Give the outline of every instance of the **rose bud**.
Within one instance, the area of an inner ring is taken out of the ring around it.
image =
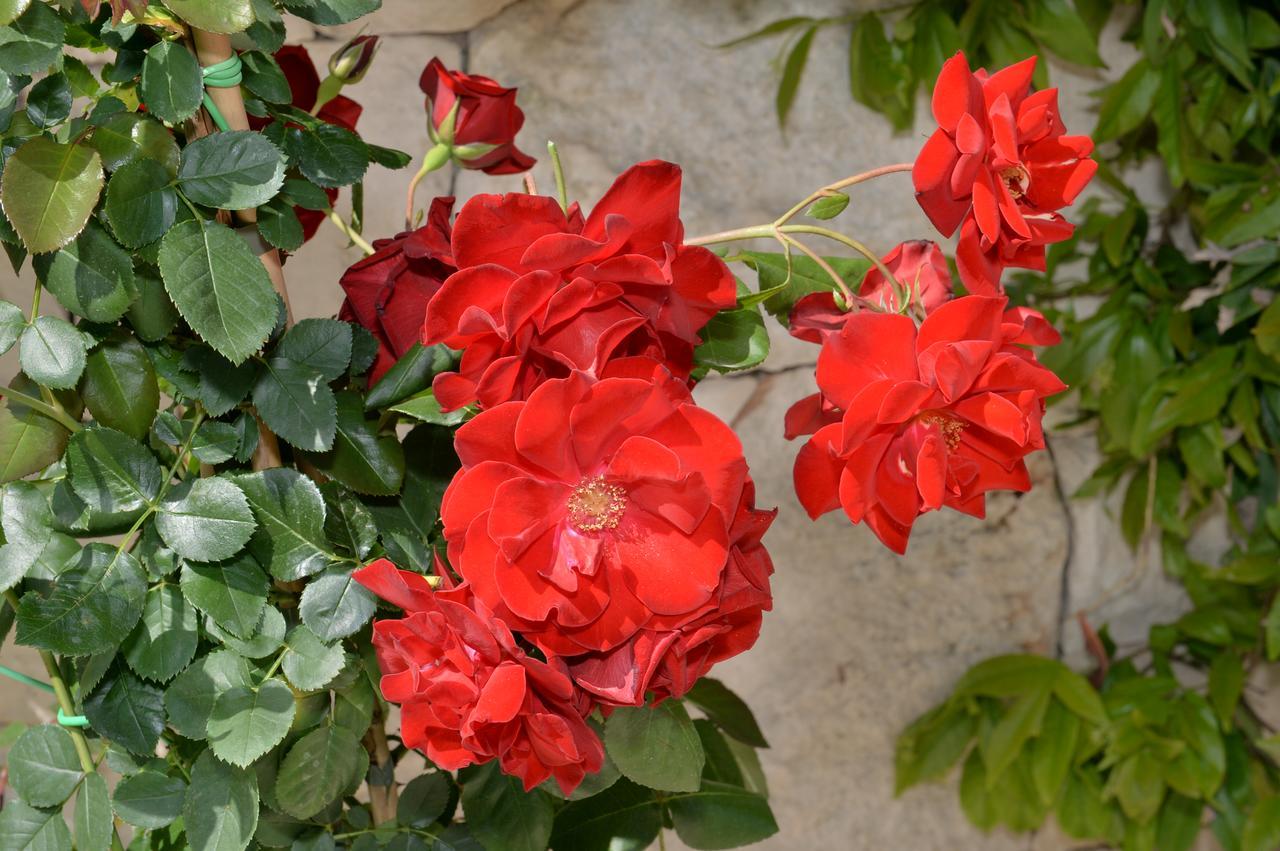
[[[523,112],[515,105],[517,89],[504,87],[489,78],[447,69],[438,58],[433,58],[424,70],[419,85],[428,98],[429,134],[438,147],[448,148],[452,158],[465,168],[481,170],[491,174],[512,174],[528,170],[536,161],[515,147],[514,139],[524,122]]]
[[[340,48],[331,56],[328,66],[329,74],[347,84],[354,84],[360,82],[371,65],[379,46],[379,35],[358,35]]]

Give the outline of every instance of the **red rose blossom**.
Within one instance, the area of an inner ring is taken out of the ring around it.
[[[546,653],[571,659],[589,653],[607,654],[633,640],[634,647],[578,669],[579,683],[609,703],[640,703],[646,686],[678,694],[711,662],[751,645],[758,610],[768,606],[768,557],[755,548],[772,515],[752,509],[746,463],[737,437],[727,425],[694,404],[681,381],[612,377],[596,381],[581,373],[543,383],[525,400],[485,410],[458,430],[454,445],[463,466],[443,496],[441,514],[450,562],[494,614]]]
[[[864,312],[851,315],[840,332],[826,339],[818,361],[817,380],[823,397],[843,415],[841,421],[822,426],[800,451],[793,471],[797,496],[812,518],[841,507],[855,524],[864,520],[887,547],[903,554],[915,517],[944,505],[977,517],[984,517],[986,492],[997,489],[1028,490],[1030,483],[1023,457],[1045,446],[1041,426],[1044,399],[1066,388],[1024,345],[1057,343],[1058,335],[1040,314],[1025,308],[1006,311],[1004,297],[968,296],[941,305],[919,325],[904,315]]]
[[[428,306],[422,341],[464,350],[459,372],[437,375],[433,388],[443,409],[451,410],[477,401],[483,409],[528,396],[541,382],[580,370],[599,377],[612,360],[642,356],[663,364],[681,379],[689,377],[698,334],[715,313],[736,304],[736,283],[723,261],[705,248],[682,245],[683,227],[679,218],[681,171],[673,164],[655,161],[638,164],[623,173],[585,219],[574,204],[567,215],[553,198],[525,194],[477,195],[464,206],[453,226],[452,249],[457,268]]]
[[[552,657],[547,663],[529,657],[517,644],[509,629],[473,599],[465,586],[435,592],[422,575],[397,569],[383,558],[355,572],[355,579],[380,597],[406,611],[404,619],[375,621],[373,642],[382,674],[381,689],[386,699],[401,706],[401,739],[407,747],[422,749],[435,765],[449,771],[498,758],[503,772],[521,778],[527,791],[553,776],[565,795],[570,794],[588,773],[599,771],[603,762],[603,746],[583,718],[590,704],[577,698],[563,663]]]
[[[490,78],[447,69],[438,58],[433,58],[423,71],[418,84],[426,96],[433,141],[442,141],[452,146],[454,158],[465,168],[480,170],[490,174],[509,174],[528,171],[537,161],[515,148],[514,139],[524,123],[524,114],[516,104],[517,89],[503,87]],[[454,113],[452,128],[448,123]]]
[[[356,323],[370,331],[379,342],[379,350],[370,373],[369,386],[376,384],[383,374],[421,338],[421,328],[428,302],[455,269],[452,258],[450,216],[454,199],[448,197],[433,199],[425,224],[415,230],[399,234],[393,238],[374,241],[375,253],[359,261],[348,269],[338,281],[347,295],[339,312],[339,318]]]
[[[1046,245],[1068,239],[1074,228],[1056,211],[1071,204],[1096,171],[1098,165],[1089,158],[1094,143],[1087,136],[1066,136],[1057,103],[1057,89],[1031,90],[1035,56],[989,75],[983,69],[972,73],[962,52],[945,62],[932,95],[933,112],[939,126],[918,155],[912,173],[919,204],[945,237],[961,228],[956,258],[961,278],[972,294],[998,293],[1001,273],[1008,266],[1044,270]]]

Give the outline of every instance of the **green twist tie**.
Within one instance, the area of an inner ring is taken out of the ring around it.
[[[55,691],[52,685],[41,681],[6,666],[0,665],[0,674],[14,680],[52,693]],[[60,707],[57,712],[57,722],[63,726],[80,727],[88,727],[89,723],[86,717],[81,715],[72,716],[66,715]]]
[[[228,59],[202,69],[203,82],[206,89],[203,96],[203,105],[216,125],[223,131],[228,131],[230,128],[226,120],[214,103],[207,90],[208,87],[227,88],[238,87],[243,79],[241,59],[234,52]]]

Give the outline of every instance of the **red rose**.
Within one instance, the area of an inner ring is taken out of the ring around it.
[[[682,696],[717,663],[752,648],[759,634],[763,612],[772,609],[770,581],[774,566],[761,540],[777,513],[754,508],[754,484],[748,479],[744,488],[741,503],[729,532],[730,550],[723,579],[716,595],[703,608],[704,613],[677,629],[643,628],[614,650],[567,659],[570,673],[579,687],[591,693],[596,700],[609,705],[643,705],[647,692],[659,699]]]
[[[645,629],[659,634],[689,628],[716,611],[738,581],[738,568],[728,566],[735,541],[752,542],[738,527],[748,480],[740,442],[728,426],[693,403],[685,386],[678,381],[612,377],[596,381],[581,373],[543,383],[525,400],[485,410],[458,430],[454,445],[463,466],[443,496],[441,513],[450,561],[485,605],[544,652],[567,658],[617,648]],[[610,687],[640,673],[631,670],[609,678]],[[757,581],[760,569],[744,570]]]
[[[428,302],[455,269],[450,246],[450,216],[454,199],[448,197],[433,199],[425,224],[414,231],[404,232],[393,238],[374,241],[375,253],[357,262],[344,273],[339,282],[346,295],[338,317],[359,324],[374,334],[379,343],[379,351],[370,373],[369,386],[375,384],[387,370],[421,338],[421,328]]]
[[[941,305],[918,328],[907,316],[869,312],[852,314],[839,334],[828,337],[818,359],[817,378],[821,393],[844,417],[819,429],[799,453],[793,473],[800,502],[813,518],[842,506],[854,524],[864,520],[888,547],[904,553],[912,524],[919,514],[945,506],[982,518],[986,492],[997,489],[1028,490],[1030,484],[1023,457],[1044,445],[1041,423],[1044,399],[1066,388],[1024,345],[1057,343],[1057,334],[1037,312],[1024,308],[1006,311],[1004,298],[969,296]]]
[[[406,612],[404,619],[375,621],[373,642],[382,674],[381,686],[384,698],[401,706],[401,739],[407,747],[422,749],[435,765],[449,771],[498,758],[503,772],[521,778],[527,791],[553,776],[566,796],[589,774],[600,770],[603,762],[603,746],[584,719],[587,702],[577,700],[563,663],[553,658],[545,663],[529,657],[517,644],[508,628],[471,597],[465,586],[446,591],[434,591],[422,575],[396,569],[383,558],[353,574],[362,585]]]
[[[511,174],[529,170],[537,161],[515,148],[514,139],[524,123],[524,113],[515,105],[517,89],[503,87],[487,77],[447,69],[438,58],[433,58],[423,71],[418,85],[426,95],[432,140],[452,146],[454,159],[465,168],[481,170],[490,174]]]
[[[292,95],[292,107],[309,112],[316,103],[321,82],[315,66],[306,48],[300,45],[285,45],[273,55],[288,81]],[[341,95],[337,95],[324,104],[315,117],[354,132],[363,108],[358,102]],[[312,238],[326,217],[326,212],[306,209],[294,206],[294,211],[303,227],[304,243]],[[270,119],[249,116],[250,128],[260,131],[270,123]],[[331,205],[336,202],[340,191],[334,188],[325,188],[325,192]]]
[[[966,288],[978,294],[998,293],[1000,275],[1006,266],[1044,270],[1045,246],[1068,238],[1074,228],[1056,211],[1071,204],[1096,171],[1098,165],[1089,158],[1094,143],[1086,136],[1066,136],[1054,89],[1032,92],[1030,86],[1036,60],[1035,56],[988,76],[985,71],[971,72],[962,52],[945,62],[933,94],[933,112],[939,126],[918,155],[912,173],[919,203],[941,233],[948,237],[961,226],[956,261]]]
[[[654,161],[633,166],[616,181],[585,221],[575,204],[566,215],[552,198],[525,194],[477,195],[465,205],[454,224],[452,246],[458,269],[428,305],[423,340],[464,350],[459,372],[438,375],[433,386],[441,406],[447,411],[478,401],[482,409],[525,397],[542,382],[580,370],[599,377],[613,359],[645,356],[665,365],[680,378],[688,378],[699,332],[715,313],[736,304],[735,280],[723,262],[707,249],[683,245],[683,227],[678,216],[681,173],[676,165]]]

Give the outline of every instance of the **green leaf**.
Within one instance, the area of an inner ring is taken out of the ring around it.
[[[724,49],[766,38],[779,34],[793,28],[814,22],[813,18],[806,16],[792,16],[774,21],[750,33],[716,45],[717,48]]]
[[[1203,802],[1177,793],[1170,793],[1161,808],[1158,818],[1156,843],[1160,851],[1189,851],[1201,831],[1201,819],[1205,808]]]
[[[402,826],[422,829],[427,827],[444,813],[452,793],[453,787],[450,777],[446,772],[438,771],[421,775],[408,782],[401,790],[397,806],[397,823]]]
[[[155,524],[163,540],[181,556],[189,561],[214,562],[230,558],[242,549],[253,533],[256,524],[244,493],[228,478],[212,477],[185,481],[169,494],[159,508]]]
[[[246,130],[215,133],[194,141],[183,150],[178,176],[180,190],[191,200],[207,206],[233,210],[256,207],[269,201],[283,185],[285,162],[282,152],[263,134]]]
[[[36,567],[45,576],[56,574],[68,560],[79,552],[80,546],[75,539],[54,529],[55,522],[46,494],[26,482],[15,482],[8,485],[3,492],[3,512],[0,521],[3,525],[5,544],[0,549],[0,590],[6,590],[16,584]]]
[[[52,807],[61,805],[75,790],[84,776],[71,736],[67,731],[53,724],[43,724],[26,729],[10,749],[7,759],[9,779],[18,795],[32,806]]]
[[[81,393],[86,407],[98,422],[136,439],[144,437],[156,415],[159,403],[158,383],[152,362],[136,339],[130,336],[120,336],[104,342],[88,356]]]
[[[176,125],[191,117],[201,105],[204,89],[201,71],[194,55],[180,42],[161,41],[147,50],[141,73],[140,93],[148,111],[169,124]]]
[[[307,179],[318,186],[328,188],[337,188],[355,183],[363,177],[368,166],[369,152],[367,147],[356,134],[344,128],[328,123],[321,123],[313,129],[290,129],[291,150],[295,153],[298,168]]]
[[[97,202],[103,183],[102,161],[93,149],[78,143],[64,144],[41,136],[26,141],[6,159],[0,181],[0,200],[5,214],[26,247],[33,254],[48,252],[64,246],[77,236],[84,227]],[[47,9],[42,2],[32,9]],[[0,57],[7,45],[0,44]]]
[[[268,679],[256,688],[236,687],[220,694],[214,703],[207,727],[208,742],[215,755],[224,761],[245,768],[284,740],[294,719],[295,705],[293,693],[285,683],[277,679]]]
[[[130,667],[142,677],[158,682],[167,682],[184,669],[195,655],[198,639],[198,618],[195,610],[174,584],[162,584],[151,588],[147,593],[140,622],[121,650]]]
[[[1108,717],[1102,701],[1097,692],[1086,678],[1064,666],[1060,665],[1054,678],[1053,685],[1054,694],[1066,707],[1086,721],[1101,726],[1107,723]]]
[[[385,408],[409,398],[429,388],[435,375],[452,368],[452,359],[447,349],[440,345],[426,347],[416,342],[408,351],[395,362],[370,390],[365,402],[365,407],[370,410]]]
[[[554,851],[642,851],[652,844],[662,827],[661,808],[653,791],[622,779],[601,793],[582,800],[571,802],[556,814],[550,845]]]
[[[116,815],[124,821],[137,827],[152,830],[163,827],[173,822],[181,813],[187,790],[186,784],[181,778],[173,777],[156,770],[145,769],[122,779],[116,786],[113,797],[113,807]]]
[[[697,706],[725,733],[748,745],[758,748],[767,748],[768,744],[752,712],[745,702],[720,681],[709,677],[702,677],[684,697]]]
[[[836,192],[820,198],[809,207],[806,214],[814,219],[827,220],[835,218],[847,208],[850,202],[849,196],[841,192]]]
[[[328,211],[331,207],[328,197],[324,190],[305,179],[291,177],[286,179],[280,196],[289,203],[307,210],[318,211]]]
[[[91,655],[117,647],[133,629],[141,616],[146,588],[145,572],[134,556],[107,544],[96,542],[89,544],[71,559],[54,580],[46,595],[32,591],[23,596],[18,615],[17,643],[70,655]]]
[[[960,34],[950,14],[938,5],[930,3],[916,6],[910,15],[913,20],[915,31],[910,53],[910,61],[913,74],[917,81],[935,81],[945,61],[956,53],[962,46]]]
[[[895,796],[920,782],[938,779],[953,767],[968,747],[976,731],[976,719],[962,708],[948,703],[936,707],[911,723],[899,736],[895,750]]]
[[[206,737],[207,724],[214,702],[219,695],[234,688],[249,686],[251,681],[248,663],[240,656],[229,650],[219,650],[202,657],[175,678],[166,691],[164,701],[169,722],[179,733],[190,739],[201,740]]]
[[[106,169],[111,172],[142,158],[158,161],[172,178],[176,175],[180,160],[180,152],[171,132],[156,120],[137,113],[125,112],[110,116],[95,129],[89,143],[99,154]]]
[[[747,251],[742,253],[743,261],[758,272],[760,291],[772,293],[763,303],[769,313],[784,320],[788,317],[796,301],[812,292],[831,292],[836,286],[824,270],[808,257],[800,256],[788,258],[785,254]],[[855,291],[870,265],[867,260],[847,258],[824,258]]]
[[[1139,59],[1124,75],[1121,79],[1105,88],[1100,107],[1098,121],[1093,134],[1094,141],[1099,143],[1120,137],[1139,127],[1151,112],[1160,83],[1160,74],[1143,59]]]
[[[221,416],[231,411],[247,396],[257,374],[257,363],[247,362],[235,365],[217,353],[205,347],[187,349],[183,357],[182,368],[195,370],[199,377],[199,385],[196,393],[210,416]]]
[[[7,26],[0,29],[0,67],[10,74],[30,74],[42,71],[56,62],[63,47],[65,28],[62,19],[51,6],[43,2],[32,2],[23,14]]]
[[[405,471],[404,451],[394,433],[378,434],[376,418],[366,418],[363,403],[359,395],[352,392],[341,392],[336,399],[336,433],[331,451],[322,455],[312,456],[310,460],[321,471],[357,493],[386,496],[396,494],[400,489]]]
[[[980,742],[988,787],[994,786],[1004,772],[1019,755],[1028,740],[1040,734],[1043,719],[1049,704],[1050,692],[1046,689],[1028,690],[1016,698],[988,736],[984,736]]]
[[[1260,801],[1254,808],[1245,825],[1242,837],[1241,851],[1267,851],[1280,845],[1280,798],[1272,797]]]
[[[285,251],[295,251],[305,243],[305,234],[301,223],[292,206],[278,196],[258,208],[258,231],[267,243]]]
[[[165,6],[194,27],[215,33],[226,34],[238,33],[248,28],[256,20],[250,0],[220,0],[216,3],[211,3],[206,0],[166,0]]]
[[[310,367],[282,357],[273,357],[267,361],[252,391],[253,402],[266,425],[280,437],[300,449],[311,451],[327,451],[333,446],[337,425],[336,398],[321,374]]]
[[[863,14],[853,25],[849,51],[849,73],[850,91],[855,100],[887,116],[896,130],[904,130],[910,125],[914,114],[914,93],[911,76],[894,45],[888,40],[883,23],[875,13]]]
[[[1105,67],[1097,51],[1096,40],[1079,14],[1066,0],[1038,0],[1027,5],[1025,23],[1028,30],[1036,39],[1060,57],[1070,62],[1093,67]]]
[[[1044,717],[1041,732],[1031,743],[1031,770],[1035,788],[1044,804],[1051,805],[1056,801],[1065,783],[1073,761],[1081,728],[1079,719],[1063,707],[1061,703],[1052,701]]]
[[[410,416],[422,422],[449,427],[457,426],[467,419],[469,413],[466,408],[460,408],[450,412],[443,412],[432,388],[390,407],[390,410]]]
[[[40,316],[22,332],[20,339],[20,357],[24,373],[34,381],[47,387],[58,389],[66,389],[74,386],[84,369],[86,358],[84,337],[69,322],[53,316]]]
[[[43,469],[61,458],[69,437],[67,429],[52,419],[6,397],[0,405],[0,481],[11,482]],[[39,391],[26,377],[21,375],[13,383],[16,390],[38,395]]]
[[[700,333],[704,342],[695,349],[694,355],[695,363],[707,366],[722,372],[728,372],[749,369],[764,361],[769,351],[769,336],[758,308],[752,308],[724,311],[714,315]]]
[[[700,790],[668,797],[667,804],[677,834],[684,843],[694,849],[726,849],[757,842],[778,832],[778,827],[766,798],[737,787],[707,780]]]
[[[188,600],[222,627],[239,636],[249,636],[259,623],[266,601],[269,583],[256,561],[244,553],[223,562],[202,563],[188,562],[183,565],[180,582],[181,590]]]
[[[52,127],[66,120],[69,116],[71,111],[73,96],[69,82],[64,73],[53,73],[34,84],[28,93],[26,114],[28,119],[37,127],[46,128]]]
[[[226,226],[212,222],[187,221],[177,225],[166,234],[160,245],[159,266],[166,287],[175,306],[199,336],[235,365],[259,350],[276,326],[279,299],[264,268],[245,242]]]
[[[164,474],[152,453],[135,440],[116,430],[100,426],[91,426],[76,433],[69,442],[66,459],[71,484],[75,492],[91,509],[105,513],[126,512],[143,508],[155,499],[163,483]]]
[[[20,800],[7,800],[0,814],[0,848],[4,851],[62,851],[72,848],[72,837],[59,809],[37,809]]]
[[[260,51],[245,51],[239,54],[242,62],[243,84],[252,94],[269,103],[288,104],[292,103],[292,94],[287,78],[274,58],[268,53]]]
[[[77,794],[74,815],[74,842],[78,851],[107,851],[110,847],[114,825],[111,805],[106,783],[102,776],[95,773],[86,776]]]
[[[325,535],[333,545],[347,550],[358,560],[363,560],[371,550],[377,538],[377,528],[369,509],[352,494],[333,482],[327,482],[321,488],[326,507]]]
[[[20,334],[26,325],[26,317],[21,308],[9,301],[0,300],[0,354],[7,352],[17,341]]]
[[[1243,692],[1245,677],[1243,661],[1238,654],[1231,652],[1224,652],[1215,656],[1209,670],[1208,695],[1214,710],[1224,730],[1232,730],[1235,712]]]
[[[551,798],[539,789],[526,793],[520,780],[502,773],[496,760],[467,770],[459,777],[462,784],[461,802],[471,832],[488,851],[543,851],[547,848],[553,825],[554,812]]]
[[[250,844],[257,826],[259,811],[259,790],[256,773],[220,762],[210,750],[205,750],[194,762],[183,812],[183,821],[191,851],[242,851]]]
[[[327,26],[348,23],[378,10],[382,4],[382,0],[287,0],[285,4],[290,12],[313,23]]]
[[[806,29],[792,47],[786,58],[775,101],[775,107],[780,126],[785,126],[788,116],[793,105],[798,86],[806,65],[814,37],[818,29],[816,25]]]
[[[151,270],[135,271],[135,283],[139,294],[127,311],[128,322],[133,328],[138,338],[146,342],[157,342],[172,332],[178,321],[179,315],[165,289],[162,279]]]
[[[159,240],[173,224],[177,215],[178,195],[170,185],[171,177],[162,164],[152,159],[139,159],[120,168],[112,176],[107,185],[106,202],[106,215],[116,238],[126,245],[137,248]]]
[[[122,668],[117,668],[114,674],[110,675],[84,701],[84,714],[95,732],[135,754],[152,757],[165,723],[164,692],[156,686],[146,683]]]
[[[263,610],[260,622],[250,638],[243,639],[225,630],[211,619],[207,619],[204,625],[206,634],[245,658],[258,659],[274,653],[283,643],[286,632],[286,625],[282,614],[274,606],[268,605]]]
[[[70,245],[52,254],[40,255],[33,259],[33,267],[46,288],[71,312],[95,322],[110,323],[122,317],[136,297],[135,277],[131,257],[95,222],[91,221],[77,239]]]
[[[290,630],[285,641],[286,648],[281,667],[289,681],[300,691],[311,691],[327,686],[341,670],[345,661],[344,652],[340,643],[324,643],[307,625],[297,625]]]
[[[606,723],[605,742],[609,755],[623,774],[636,782],[651,788],[675,792],[687,792],[698,790],[705,757],[698,734],[683,705],[676,700],[668,700],[655,707],[623,707],[615,710]]]
[[[332,319],[308,318],[300,321],[285,334],[274,354],[310,368],[318,372],[328,381],[339,379],[346,371],[351,358],[352,342],[352,331],[349,323]]]
[[[331,559],[324,533],[325,507],[320,491],[311,480],[293,469],[275,468],[237,477],[236,482],[245,494],[260,527],[249,543],[250,550],[259,561],[267,566],[272,576],[285,581],[293,581],[318,572],[326,567]]]
[[[376,597],[352,578],[352,568],[334,567],[310,581],[304,589],[300,599],[299,610],[303,622],[322,642],[334,641],[355,633],[372,618],[376,608]]]
[[[340,726],[325,725],[304,736],[293,745],[280,763],[276,789],[277,800],[283,811],[299,819],[311,818],[340,796],[344,790],[359,780],[363,764],[360,757],[366,755],[356,736]]]
[[[1139,822],[1149,822],[1157,812],[1166,790],[1165,783],[1162,777],[1161,761],[1148,750],[1142,750],[1118,764],[1111,772],[1104,791],[1104,796],[1116,798],[1127,817]]]

